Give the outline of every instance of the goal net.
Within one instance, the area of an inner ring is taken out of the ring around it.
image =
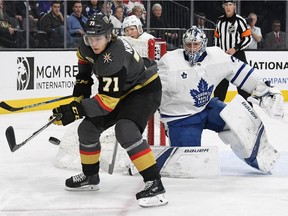
[[[58,151],[54,161],[55,166],[61,168],[81,170],[81,166],[79,150],[79,144],[77,130],[78,126],[81,121],[76,121],[68,126],[63,136],[60,140],[60,143]],[[141,40],[123,36],[122,38],[129,42],[133,48],[137,51],[139,55],[146,58],[153,59],[157,62],[166,52],[166,44],[165,40],[161,39],[157,39]],[[156,112],[150,119],[146,128],[143,134],[143,138],[147,140],[148,144],[155,146],[165,146],[168,141],[165,135],[163,125],[160,120],[159,112]],[[113,126],[102,133],[100,138],[101,148],[101,157],[106,158],[104,159],[111,162],[112,154],[112,150],[116,140]],[[119,146],[115,166],[115,171],[123,171],[127,165],[130,161],[126,151]],[[97,87],[95,84],[93,87],[93,92],[97,92]]]

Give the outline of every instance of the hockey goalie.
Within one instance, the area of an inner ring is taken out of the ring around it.
[[[204,129],[208,129],[217,132],[219,136],[225,143],[230,145],[233,152],[242,160],[250,166],[262,172],[271,172],[279,156],[278,152],[269,142],[267,138],[265,128],[260,118],[250,104],[245,100],[241,96],[237,95],[232,102],[227,105],[217,98],[213,98],[213,93],[216,87],[221,80],[226,79],[236,86],[252,94],[248,101],[258,104],[270,117],[280,119],[284,118],[283,97],[281,93],[277,88],[266,85],[256,70],[243,62],[227,54],[218,47],[206,47],[207,43],[207,39],[204,31],[194,26],[187,30],[183,36],[183,49],[179,49],[169,52],[162,57],[158,63],[158,70],[162,84],[162,99],[160,109],[162,120],[165,124],[167,132],[172,147],[179,147],[184,148],[201,146],[201,136]]]

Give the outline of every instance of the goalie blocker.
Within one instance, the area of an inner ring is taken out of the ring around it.
[[[232,101],[224,108],[220,114],[222,118],[226,123],[230,130],[225,130],[219,133],[219,137],[223,140],[223,142],[230,145],[233,151],[240,159],[244,161],[250,166],[264,172],[270,172],[274,167],[276,162],[279,157],[279,153],[268,141],[266,134],[265,128],[260,118],[255,111],[249,104],[246,100],[239,95],[236,95]]]

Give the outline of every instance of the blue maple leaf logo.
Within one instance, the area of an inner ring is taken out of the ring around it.
[[[194,103],[195,106],[198,107],[204,106],[204,105],[208,103],[211,97],[213,89],[214,89],[214,85],[213,85],[209,87],[208,88],[208,84],[202,77],[198,84],[198,90],[194,89],[190,90],[190,94],[193,98],[195,102]]]

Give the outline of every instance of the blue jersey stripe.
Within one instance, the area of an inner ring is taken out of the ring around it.
[[[242,87],[248,78],[252,73],[254,70],[254,68],[251,68],[249,72],[248,72],[246,76],[243,80],[239,86],[239,88],[243,88]]]
[[[244,62],[243,64],[237,72],[235,76],[231,79],[231,83],[233,83],[237,78],[240,74],[242,70],[243,70],[246,65]]]

